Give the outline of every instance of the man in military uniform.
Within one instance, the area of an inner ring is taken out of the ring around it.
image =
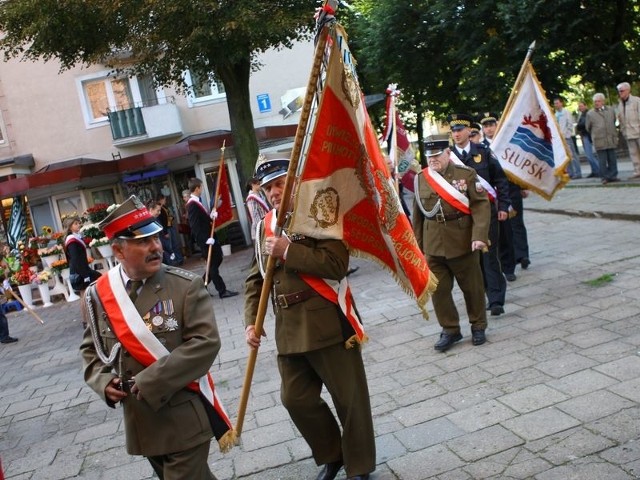
[[[346,279],[350,254],[341,240],[320,240],[295,234],[286,230],[280,237],[273,233],[275,209],[259,223],[256,241],[256,255],[245,283],[245,330],[247,342],[252,348],[258,348],[261,341],[254,328],[263,282],[263,273],[267,254],[278,258],[273,276],[272,300],[276,317],[275,337],[278,354],[277,360],[282,382],[281,399],[294,423],[310,447],[315,462],[322,467],[317,480],[332,480],[343,466],[349,479],[369,479],[369,473],[375,470],[375,442],[368,387],[359,343],[354,341],[354,333],[362,328],[357,315],[342,311],[337,298],[345,292],[347,302],[352,300]],[[276,209],[289,199],[282,198],[289,161],[284,159],[266,160],[257,166],[256,174],[270,204]],[[321,397],[322,386],[327,388],[335,405],[342,430],[329,407]]]
[[[454,143],[452,152],[458,160],[467,166],[475,169],[480,181],[487,192],[491,201],[491,221],[489,233],[489,248],[482,256],[482,270],[488,302],[488,308],[493,316],[503,314],[506,294],[506,280],[502,270],[498,255],[499,231],[499,223],[508,219],[508,213],[510,204],[507,178],[500,164],[489,148],[482,144],[475,144],[469,141],[470,125],[474,118],[465,114],[452,114],[447,117],[451,130]]]
[[[524,270],[530,265],[527,232],[523,217],[523,198],[527,198],[529,191],[508,180],[510,205],[509,216],[500,226],[499,233],[499,249],[501,265],[507,281],[516,281],[515,268],[519,262]],[[494,139],[497,128],[498,114],[493,112],[484,112],[480,120],[483,129],[484,137],[483,143],[489,148]]]
[[[111,244],[119,264],[90,286],[85,292],[87,328],[80,348],[84,366],[84,376],[88,385],[113,409],[118,402],[123,406],[127,450],[128,454],[145,456],[160,479],[215,479],[207,463],[211,438],[215,435],[224,451],[230,447],[234,440],[231,425],[213,391],[213,380],[208,372],[220,349],[220,339],[214,315],[213,303],[200,277],[189,272],[162,264],[162,250],[159,234],[162,228],[136,197],[132,196],[102,221],[100,225]]]
[[[438,280],[438,286],[432,297],[436,317],[443,330],[434,348],[439,351],[445,352],[456,342],[462,339],[459,316],[452,295],[454,277],[463,292],[474,345],[480,345],[486,342],[485,330],[487,326],[485,299],[479,255],[487,246],[490,216],[489,200],[473,169],[453,163],[450,159],[451,152],[445,139],[425,143],[428,168],[416,176],[414,211],[412,221],[415,237],[426,256],[429,267]]]

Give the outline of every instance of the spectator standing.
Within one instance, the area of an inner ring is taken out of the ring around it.
[[[621,131],[627,143],[630,157],[634,168],[634,174],[629,178],[634,179],[640,178],[640,98],[631,94],[631,87],[629,83],[624,82],[617,85],[619,97],[618,112],[618,118]]]
[[[595,178],[600,177],[600,171],[599,162],[595,155],[593,146],[590,135],[586,129],[586,120],[588,108],[584,102],[579,102],[578,107],[580,113],[576,127],[576,129],[581,138],[584,151],[591,168],[591,172],[586,178]]]
[[[170,265],[175,265],[180,266],[185,262],[181,250],[180,243],[178,239],[174,216],[167,205],[167,197],[161,193],[157,195],[156,201],[160,208],[160,213],[158,217],[159,222],[163,228],[163,249],[168,252],[168,256],[171,263],[164,262]]]
[[[575,144],[573,140],[574,134],[573,115],[564,106],[564,100],[560,97],[556,97],[553,101],[556,112],[555,115],[561,132],[570,151],[572,157],[568,167],[569,172],[568,172],[571,179],[580,179],[582,176],[579,156]]]
[[[594,107],[588,111],[585,126],[587,131],[591,137],[595,149],[599,158],[599,162],[601,177],[601,181],[603,185],[613,182],[619,182],[618,174],[616,150],[618,143],[618,132],[615,125],[616,117],[614,110],[612,108],[605,105],[605,96],[601,93],[596,93],[593,97]]]

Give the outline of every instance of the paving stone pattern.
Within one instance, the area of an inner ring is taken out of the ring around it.
[[[490,318],[486,345],[472,347],[468,323],[461,307],[464,340],[444,354],[432,349],[440,329],[432,313],[430,321],[423,320],[414,304],[377,265],[357,258],[352,262],[361,269],[349,279],[371,339],[364,349],[377,441],[377,480],[467,479],[608,480],[640,478],[640,330],[640,262],[637,219],[640,191],[636,183],[602,187],[586,180],[572,184],[549,203],[535,196],[525,201],[532,264],[528,270],[516,269],[517,280],[508,284],[506,314]],[[146,459],[126,455],[121,411],[109,409],[83,382],[78,348],[82,334],[79,319],[79,304],[62,302],[38,311],[46,323],[40,326],[26,311],[9,313],[11,334],[20,338],[18,343],[0,346],[0,453],[6,479],[154,479]],[[272,314],[266,318],[267,339],[260,350],[240,446],[223,456],[213,444],[209,462],[218,479],[313,479],[319,470],[280,402]],[[215,296],[215,314],[223,340],[222,352],[211,369],[221,396],[234,422],[248,356],[242,325],[242,296],[221,300]],[[252,252],[248,249],[226,258],[221,270],[229,288],[241,290]],[[586,282],[609,274],[610,281],[594,287]],[[202,264],[192,259],[188,267],[202,273]],[[455,288],[457,303],[463,305],[460,292]]]

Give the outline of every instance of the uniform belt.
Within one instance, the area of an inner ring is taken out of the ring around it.
[[[283,308],[287,308],[292,305],[308,300],[308,299],[318,295],[316,291],[312,289],[301,291],[289,294],[281,294],[276,296],[276,302],[279,307]]]
[[[445,214],[438,213],[432,217],[425,217],[428,219],[426,220],[437,221],[438,223],[442,223],[446,221],[455,220],[459,219],[465,216],[468,214],[460,213]]]

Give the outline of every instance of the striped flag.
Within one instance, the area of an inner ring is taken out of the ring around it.
[[[524,188],[534,191],[548,200],[552,198],[556,191],[564,186],[569,179],[565,172],[565,168],[571,158],[563,136],[560,131],[554,114],[548,102],[531,64],[527,60],[514,88],[513,101],[508,104],[500,121],[499,128],[491,147],[510,180]]]
[[[8,227],[7,238],[9,246],[13,249],[17,248],[18,241],[26,242],[26,216],[24,210],[23,199],[20,195],[13,198],[13,203],[11,209],[11,214]]]
[[[367,112],[346,40],[346,34],[340,25],[336,25],[327,44],[328,61],[314,122],[309,125],[310,138],[300,169],[290,229],[294,232],[316,238],[344,240],[351,254],[375,260],[389,270],[401,287],[416,300],[425,318],[428,297],[438,283],[429,270],[424,256],[417,243],[410,223],[403,210]]]

